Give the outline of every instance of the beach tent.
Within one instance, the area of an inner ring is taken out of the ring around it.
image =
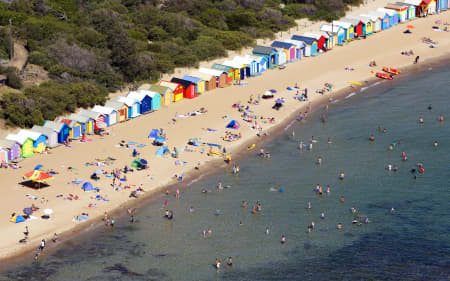
[[[97,105],[95,105],[92,109],[93,112],[97,112],[103,115],[104,117],[104,122],[105,122],[107,126],[111,126],[117,123],[117,112],[115,109],[108,107]]]
[[[126,103],[117,101],[110,101],[112,100],[105,102],[105,107],[108,107],[114,109],[116,112],[117,110],[117,121],[118,123],[121,122],[128,120],[128,106]]]
[[[116,101],[121,102],[122,102],[126,105],[128,109],[127,114],[128,119],[136,118],[137,117],[141,115],[139,111],[140,111],[140,101],[131,97],[119,96],[117,98],[116,96]]]
[[[159,93],[161,98],[161,106],[168,106],[173,100],[173,92],[171,88],[169,87],[158,85],[151,85],[149,89],[150,90]],[[151,103],[149,106],[150,110],[151,108]]]
[[[266,68],[267,69],[271,69],[277,67],[279,63],[278,60],[278,51],[275,49],[276,48],[258,45],[256,46],[255,46],[252,52],[253,55],[261,56],[265,57],[266,63],[267,63]]]
[[[59,143],[65,143],[70,136],[70,129],[68,125],[64,123],[60,122],[57,122],[46,120],[44,123],[43,127],[52,129],[53,130],[57,133]]]
[[[189,74],[189,76],[199,78],[205,81],[205,91],[210,91],[216,89],[217,85],[217,79],[215,75],[204,73],[198,71],[194,71]]]
[[[287,63],[288,62],[293,62],[298,60],[297,56],[296,55],[296,49],[294,44],[285,42],[277,41],[273,41],[271,45],[271,47],[282,49],[286,54]]]
[[[76,139],[81,138],[82,134],[82,127],[80,123],[75,120],[67,118],[60,117],[56,117],[58,118],[55,118],[55,122],[68,124],[69,130],[69,138],[72,139]]]
[[[144,159],[137,158],[133,160],[131,164],[131,167],[138,169],[142,169],[143,168],[147,165],[147,161]]]
[[[39,153],[44,152],[46,148],[47,136],[39,132],[37,132],[29,130],[20,130],[17,135],[20,135],[25,137],[30,138],[33,140],[33,152],[35,153]]]
[[[160,108],[161,106],[161,98],[160,94],[154,91],[148,91],[148,95],[150,96],[151,100],[151,108],[152,110],[156,110]]]
[[[227,82],[228,74],[227,72],[220,70],[209,68],[199,68],[198,72],[203,73],[210,75],[212,75],[216,77],[216,87],[220,87],[221,88],[229,86],[229,83]]]
[[[407,6],[407,20],[411,20],[416,18],[416,7],[415,5],[403,2],[395,2],[395,4],[399,5],[403,5]],[[450,0],[449,1],[450,3]]]
[[[94,191],[95,189],[94,190],[93,185],[89,182],[84,182],[82,186],[82,189],[85,191]]]
[[[106,118],[104,114],[90,110],[88,110],[82,109],[78,114],[80,115],[89,117],[93,119],[94,121],[94,131],[98,130],[99,129],[107,127],[108,125],[106,122],[105,118]]]
[[[139,90],[137,91],[132,91],[127,94],[127,98],[133,99],[133,100],[137,101],[137,111],[139,115],[144,114],[151,111],[151,98],[149,95],[149,91],[145,90]]]
[[[166,141],[166,138],[163,136],[158,136],[154,139],[153,143],[154,145],[159,146],[163,145]]]
[[[214,63],[211,68],[212,69],[221,71],[227,74],[226,85],[230,85],[234,80],[238,78],[239,77],[234,77],[239,75],[238,71],[235,71],[232,67],[221,64]]]
[[[190,81],[174,77],[171,80],[171,82],[176,83],[182,86],[183,90],[183,98],[186,98],[191,99],[196,97],[195,90],[195,85]]]
[[[302,41],[305,45],[306,47],[305,52],[305,56],[316,56],[318,51],[317,41],[315,38],[297,35],[294,35],[290,38],[293,40]]]
[[[5,150],[7,151],[7,162],[13,160],[19,159],[20,157],[20,145],[17,141],[4,139],[0,139],[0,147]]]
[[[17,223],[24,222],[25,220],[22,216],[18,215],[15,215],[10,218],[10,222]]]
[[[148,136],[148,138],[150,138],[154,139],[159,136],[158,129],[152,129]]]
[[[167,147],[163,146],[159,148],[158,149],[155,153],[155,155],[160,156],[164,156],[170,154],[170,150]]]
[[[187,75],[185,75],[181,78],[183,79],[192,82],[195,86],[195,92],[197,96],[205,92],[205,80],[204,80],[200,78]]]
[[[238,121],[234,120],[233,120],[231,121],[230,121],[226,127],[226,128],[235,129],[239,129],[240,125]]]
[[[394,4],[390,3],[386,5],[385,8],[386,9],[392,10],[398,13],[398,16],[399,22],[403,22],[407,20],[408,6],[404,4]]]
[[[34,152],[33,151],[33,140],[30,138],[22,135],[14,134],[8,134],[6,137],[7,140],[17,141],[20,145],[20,156],[23,158],[27,158],[33,156]]]
[[[387,13],[390,17],[390,23],[391,27],[397,25],[399,22],[399,13],[397,11],[390,9],[382,8],[378,8],[377,11],[382,12],[383,12]]]
[[[72,114],[67,118],[69,119],[77,121],[80,125],[81,123],[81,133],[82,135],[89,134],[93,134],[94,132],[95,124],[94,126],[95,120],[95,119],[85,115],[76,114]]]
[[[31,130],[45,135],[46,136],[47,136],[46,142],[46,146],[52,148],[56,147],[58,144],[58,135],[53,129],[41,126],[34,125]]]

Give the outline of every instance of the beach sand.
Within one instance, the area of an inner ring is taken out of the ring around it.
[[[231,105],[239,102],[246,105],[251,94],[255,98],[268,89],[277,89],[276,98],[284,97],[286,103],[279,112],[272,109],[275,100],[262,100],[260,105],[249,105],[256,115],[275,118],[276,122],[272,124],[261,124],[265,132],[278,127],[282,122],[305,110],[311,102],[314,109],[328,102],[328,98],[339,99],[338,91],[353,91],[347,81],[368,81],[374,78],[370,71],[380,71],[382,66],[401,68],[411,67],[416,54],[420,56],[420,62],[449,57],[450,32],[436,32],[432,30],[435,21],[450,22],[450,11],[440,14],[398,25],[390,29],[332,50],[317,57],[309,58],[290,64],[283,70],[276,69],[266,72],[261,76],[246,80],[249,85],[229,87],[208,92],[193,100],[184,100],[150,114],[111,127],[109,137],[89,136],[92,141],[82,143],[75,140],[70,147],[62,146],[51,150],[51,154],[34,156],[21,162],[19,170],[5,169],[0,170],[2,181],[2,196],[0,200],[0,260],[38,248],[41,238],[51,239],[54,232],[59,233],[61,241],[80,230],[87,230],[99,221],[104,213],[133,205],[137,200],[129,198],[130,191],[142,184],[146,191],[142,197],[148,197],[155,192],[163,192],[168,185],[176,183],[174,175],[183,173],[188,177],[195,177],[211,169],[225,165],[222,158],[199,153],[200,148],[193,148],[196,152],[182,152],[189,138],[196,137],[203,141],[224,145],[234,160],[243,154],[242,149],[250,143],[257,143],[256,130],[251,129]],[[127,174],[127,184],[132,185],[130,190],[113,191],[111,185],[112,180],[103,176],[95,183],[88,178],[96,168],[110,171],[114,168],[121,168],[132,163],[132,149],[116,148],[121,140],[137,142],[146,146],[137,150],[141,153],[140,157],[148,160],[150,169]],[[49,186],[36,190],[20,185],[23,174],[32,170],[37,164],[44,164],[43,170],[51,169],[59,172]],[[186,165],[174,165],[176,159],[169,156],[163,157],[154,156],[157,148],[151,144],[148,135],[152,128],[163,128],[168,136],[167,147],[172,150],[175,146],[180,152],[179,161],[186,161]],[[13,212],[21,214],[22,209],[33,204],[41,209],[32,215],[43,216],[43,210],[49,208],[54,210],[50,220],[37,219],[15,224],[8,221]],[[229,143],[221,140],[228,122],[223,116],[232,117],[240,122],[241,128],[236,131],[242,134],[241,140]],[[67,184],[76,179],[92,182],[94,187],[101,187],[100,195],[108,197],[109,202],[94,200],[96,192],[84,192],[79,185]],[[293,99],[296,91],[286,91],[286,87],[292,87],[297,83],[302,88],[308,88],[309,102],[300,102]],[[94,162],[96,158],[103,159],[109,157],[115,158],[114,164],[106,167],[86,166],[85,162]],[[177,119],[175,126],[171,120],[176,116],[197,110],[202,107],[209,111],[205,114]],[[315,93],[315,89],[321,89],[327,81],[333,85],[333,91],[324,95]],[[76,224],[72,218],[83,213],[89,213],[89,220]],[[22,237],[26,225],[30,229],[29,241],[25,244],[17,243]],[[432,49],[421,41],[422,36],[440,42]],[[408,24],[415,26],[411,34],[402,34]],[[70,194],[79,196],[79,200],[64,200],[59,194],[66,198]],[[415,56],[404,56],[399,52],[412,49]],[[379,67],[369,68],[368,62],[375,59]],[[193,170],[199,160],[201,162],[200,171]],[[26,194],[37,196],[37,200],[29,199]],[[345,71],[344,67],[352,67],[355,71]],[[96,208],[88,208],[89,203],[96,204]],[[261,146],[257,145],[252,152],[256,153]],[[422,70],[420,63],[413,68]],[[206,128],[218,130],[209,133]],[[311,136],[304,136],[305,141]],[[357,86],[354,91],[359,91]]]

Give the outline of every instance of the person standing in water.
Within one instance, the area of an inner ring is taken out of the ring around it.
[[[285,244],[286,242],[286,238],[283,234],[281,237],[281,241],[280,242],[281,244]]]

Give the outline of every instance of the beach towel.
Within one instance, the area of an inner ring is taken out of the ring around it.
[[[140,148],[145,147],[145,144],[140,144],[136,146]]]

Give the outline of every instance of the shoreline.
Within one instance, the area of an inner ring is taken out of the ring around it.
[[[196,173],[188,176],[181,182],[177,182],[162,186],[153,190],[149,191],[140,199],[125,202],[115,208],[108,214],[121,219],[128,215],[125,212],[128,208],[133,207],[138,209],[157,200],[165,197],[165,190],[170,191],[171,196],[177,187],[181,190],[188,188],[193,184],[199,181],[223,172],[222,168],[229,166],[221,159],[213,159],[208,162],[212,167],[202,168],[202,173],[198,172],[193,169]],[[393,87],[396,81],[403,81],[430,70],[429,67],[439,67],[450,63],[450,54],[444,54],[444,55],[429,59],[417,65],[412,65],[398,68],[402,70],[401,79],[397,79],[390,83],[373,77],[365,81],[358,81],[366,83],[356,89],[350,87],[344,88],[332,93],[333,100],[341,100],[352,93],[360,94],[366,91],[378,91],[382,88],[388,88]],[[294,123],[299,122],[297,118],[298,113],[294,112],[289,116],[266,131],[269,136],[261,137],[253,136],[241,144],[232,151],[235,153],[240,153],[236,162],[255,152],[259,148],[277,139],[286,133],[287,129]],[[51,244],[49,242],[45,253],[53,253],[70,242],[71,238],[83,239],[83,236],[92,235],[104,225],[100,215],[92,219],[92,221],[87,226],[86,223],[76,225],[72,228],[61,233],[57,236],[65,237],[56,244]],[[0,273],[20,266],[20,262],[30,263],[30,254],[34,252],[35,246],[28,246],[10,256],[0,258],[2,265],[0,268]],[[324,94],[322,99],[311,105],[311,115],[325,106],[331,103],[327,100],[332,96],[329,94]],[[256,144],[255,149],[250,151],[246,149],[252,143]],[[299,110],[303,110],[307,108],[308,104],[304,104]],[[421,66],[427,68],[424,70],[420,70]],[[319,122],[319,120],[314,120],[311,122]],[[366,89],[361,91],[362,87]]]
[[[220,168],[227,166],[225,165],[222,159],[213,158],[209,158],[203,162],[202,161],[201,172],[197,172],[191,167],[184,169],[183,172],[189,174],[182,183],[174,182],[173,179],[159,184],[153,187],[149,188],[146,187],[146,192],[143,197],[137,200],[126,200],[114,206],[109,206],[108,213],[118,216],[125,215],[124,209],[131,206],[136,207],[136,205],[141,206],[153,200],[157,200],[166,189],[174,190],[176,188],[186,188],[195,181],[197,181],[205,177],[208,177],[220,171]],[[276,124],[271,124],[268,128],[264,128],[264,132],[268,132],[270,136],[261,138],[245,133],[243,139],[235,143],[227,144],[227,150],[233,152],[233,162],[237,161],[248,155],[257,151],[260,145],[272,141],[284,133],[286,126],[293,122],[299,111],[304,111],[310,102],[306,102],[298,103],[291,107],[291,104],[282,109],[282,113],[271,113],[281,115],[282,118],[278,120]],[[50,237],[53,232],[57,232],[60,236],[60,240],[66,240],[57,243],[54,248],[56,249],[64,245],[65,241],[69,241],[73,237],[80,235],[84,232],[91,232],[101,225],[102,221],[97,221],[99,217],[101,217],[103,212],[99,211],[90,218],[90,221],[82,223],[78,225],[72,223],[70,224],[65,224],[65,227],[60,231],[53,229],[47,230],[46,235],[41,235],[39,238],[35,237],[34,240],[30,240],[26,246],[22,246],[16,242],[13,246],[8,248],[8,253],[4,252],[0,259],[4,263],[10,263],[14,261],[25,259],[29,252],[33,251],[36,247],[37,243],[42,237],[46,238]],[[375,89],[385,85],[389,85],[395,83],[396,78],[393,82],[383,81],[375,86],[371,86],[381,81],[366,74],[367,78],[362,80],[365,84],[361,87],[350,88],[345,82],[346,86],[342,87],[336,86],[336,89],[329,93],[323,95],[317,94],[311,91],[312,100],[312,110],[313,112],[319,109],[324,105],[328,103],[328,98],[331,96],[336,99],[344,97],[344,96],[353,92],[359,93],[363,87],[369,87],[366,89]],[[407,65],[400,66],[399,68],[406,71],[397,79],[401,81],[416,73],[420,73],[424,71],[423,67],[429,68],[431,66],[445,64],[450,58],[449,51],[423,59],[421,55],[421,62],[417,65],[411,65],[411,62]],[[288,65],[288,69],[281,71],[275,70],[265,74],[274,77],[282,75],[289,72],[293,72],[295,67],[302,64],[302,61]],[[173,105],[183,109],[178,110],[180,111],[187,108],[193,108],[193,103],[200,103],[197,101],[186,101],[185,103]],[[331,51],[327,54],[320,55],[329,59],[331,55],[334,60],[335,58],[334,53],[348,48],[353,45],[351,45]],[[206,100],[207,96],[218,95],[226,91],[230,92],[234,89],[229,90],[219,90],[210,94],[206,94],[198,99],[202,101]],[[440,16],[444,15],[448,17],[449,12],[446,12],[440,15],[418,20],[414,22],[419,24],[419,23],[424,21],[428,22]],[[313,81],[305,80],[300,84],[307,84],[307,87],[311,89],[317,88]],[[44,161],[43,156],[39,156],[34,159],[23,165],[32,166],[34,165],[30,162]],[[247,151],[245,147],[254,142],[257,145],[253,151]],[[117,126],[117,129],[112,129],[116,131],[124,130],[124,126],[131,123],[126,122]],[[250,80],[249,84],[253,84],[253,88],[258,88],[256,80],[262,80],[257,78],[254,78]],[[385,31],[386,34],[394,34],[394,32],[399,30],[402,26]],[[103,144],[96,137],[93,142],[100,146]],[[307,59],[304,64],[310,64],[317,59]],[[235,86],[234,90],[237,92],[243,92],[242,88]],[[60,151],[65,148],[57,148],[54,153],[65,154]],[[281,90],[280,95],[289,95],[289,99],[292,95]],[[277,84],[276,87],[285,89],[286,85]],[[122,138],[126,138],[126,132],[122,132]],[[247,96],[238,97],[242,100],[246,100]],[[236,111],[229,110],[232,114],[236,115]],[[322,83],[318,83],[318,85],[323,84],[323,82],[328,80],[321,79]],[[19,173],[27,172],[21,169]],[[76,146],[80,147],[84,145],[75,144]],[[79,210],[83,211],[81,204]],[[357,44],[361,42],[355,42],[351,44]],[[23,224],[19,226],[23,230]],[[152,161],[151,166],[156,164]],[[134,124],[140,121],[133,121]],[[32,191],[27,190],[27,192],[32,193]],[[90,214],[94,210],[89,210]],[[372,41],[370,37],[368,41]],[[446,50],[445,46],[444,48],[439,48]],[[381,63],[378,67],[382,67]],[[243,128],[248,129],[244,125]],[[147,126],[145,130],[149,130]],[[186,134],[183,135],[186,139]],[[371,59],[368,57],[367,61]],[[332,76],[334,74],[330,71]],[[272,103],[270,100],[268,103]],[[114,151],[116,148],[112,148]],[[117,197],[120,195],[114,195]],[[52,249],[46,251],[52,251]],[[18,239],[12,240],[17,241]]]

